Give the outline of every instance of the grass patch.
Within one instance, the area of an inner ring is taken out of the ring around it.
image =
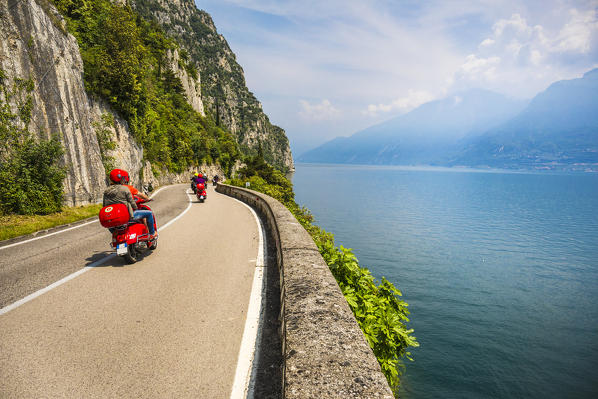
[[[94,216],[97,216],[102,206],[98,204],[76,207],[65,207],[63,211],[47,215],[4,215],[0,216],[0,241],[32,233],[49,228],[74,222]]]

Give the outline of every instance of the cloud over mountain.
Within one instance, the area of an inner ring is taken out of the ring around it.
[[[554,81],[573,78],[598,65],[597,0],[481,0],[473,2],[466,0],[413,2],[377,0],[368,1],[346,0],[197,0],[198,5],[211,13],[243,65],[248,86],[258,95],[272,120],[286,129],[293,146],[303,149],[317,145],[335,136],[345,136],[394,116],[408,112],[427,101],[442,98],[449,94],[477,87],[520,98],[531,98]],[[329,113],[317,113],[316,107],[325,108],[325,98],[338,113],[334,120]]]

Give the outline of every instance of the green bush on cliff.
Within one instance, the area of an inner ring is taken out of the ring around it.
[[[0,214],[47,214],[60,211],[63,200],[63,182],[65,175],[65,169],[59,163],[64,150],[56,136],[49,140],[38,139],[28,130],[31,119],[32,98],[31,93],[34,88],[34,80],[17,78],[9,82],[4,72],[0,69]]]
[[[400,299],[402,293],[390,282],[384,278],[377,282],[368,269],[359,266],[357,259],[350,249],[335,246],[334,236],[314,224],[314,218],[308,210],[295,202],[291,183],[282,173],[266,163],[259,153],[256,157],[246,159],[246,166],[239,171],[239,176],[229,183],[243,188],[248,181],[251,189],[267,194],[283,203],[293,214],[304,228],[309,232],[339,285],[381,367],[384,374],[396,394],[399,388],[400,376],[403,366],[400,360],[404,357],[411,359],[408,348],[419,346],[412,329],[408,329],[404,323],[408,322],[408,304]]]
[[[258,149],[258,154],[253,157],[248,157],[244,160],[246,165],[237,171],[239,179],[250,182],[252,188],[271,196],[286,204],[290,203],[294,201],[294,195],[291,183],[280,170],[276,169],[266,162],[260,145]]]
[[[61,14],[66,17],[69,31],[77,38],[84,64],[84,81],[88,91],[104,99],[126,119],[134,136],[143,147],[145,158],[157,165],[175,172],[181,172],[189,166],[204,162],[221,164],[225,170],[230,169],[239,156],[239,149],[233,136],[208,118],[203,117],[188,104],[181,81],[171,68],[171,58],[178,45],[173,39],[167,36],[155,22],[149,22],[143,19],[127,5],[118,4],[109,0],[53,0]],[[179,62],[191,76],[197,76],[197,72],[186,51],[181,51]]]
[[[20,140],[14,151],[7,160],[0,161],[0,209],[2,214],[16,213],[21,214],[48,214],[60,211],[62,207],[63,197],[63,180],[65,176],[65,171],[58,163],[63,152],[62,146],[57,138],[37,141],[30,136]]]

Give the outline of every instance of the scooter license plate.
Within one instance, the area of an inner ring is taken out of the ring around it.
[[[117,255],[123,255],[127,253],[127,245],[126,243],[122,243],[117,245]]]

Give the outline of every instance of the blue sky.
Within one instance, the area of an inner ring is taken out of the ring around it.
[[[271,121],[286,130],[295,156],[337,136],[348,136],[362,129],[406,112],[423,103],[469,88],[484,88],[517,98],[531,98],[556,80],[576,78],[598,65],[598,0],[579,1],[551,0],[514,1],[508,0],[452,1],[332,0],[321,1],[311,0],[196,0],[197,6],[211,14],[218,30],[227,40],[244,70],[248,87],[261,102]]]

